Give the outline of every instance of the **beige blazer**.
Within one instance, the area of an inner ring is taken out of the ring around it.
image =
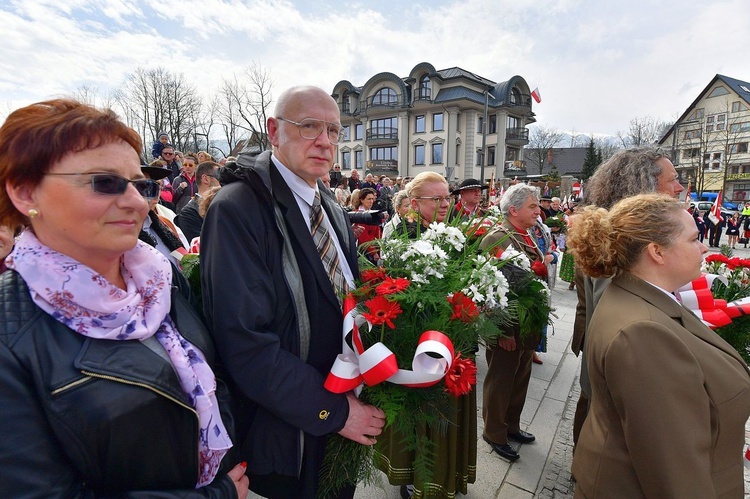
[[[617,499],[650,498],[743,498],[744,429],[750,410],[750,377],[747,366],[735,350],[691,313],[662,291],[631,274],[626,273],[613,279],[596,307],[587,333],[585,353],[593,392],[592,403],[575,450],[573,469],[577,482],[576,497]]]

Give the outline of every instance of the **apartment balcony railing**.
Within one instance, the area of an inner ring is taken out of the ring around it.
[[[506,128],[506,143],[510,145],[515,145],[520,146],[525,145],[529,143],[529,130],[523,126],[518,128]]]
[[[364,103],[364,109],[381,108],[395,108],[400,107],[402,102],[402,98],[401,94],[391,94],[389,95],[377,95],[367,98]]]
[[[517,108],[524,108],[531,109],[531,96],[528,94],[512,94],[509,103],[510,107]]]
[[[419,90],[416,95],[414,100],[417,101],[424,101],[431,102],[431,89],[419,89]]]
[[[394,127],[377,127],[375,128],[371,128],[366,131],[366,144],[387,144],[398,143],[398,129]]]

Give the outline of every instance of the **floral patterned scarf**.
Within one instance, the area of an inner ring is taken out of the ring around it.
[[[156,250],[139,241],[133,249],[125,253],[121,260],[121,271],[128,290],[122,290],[85,265],[42,244],[31,231],[27,230],[22,234],[5,262],[8,268],[16,270],[28,285],[34,303],[58,321],[78,333],[88,337],[106,340],[143,340],[154,336],[164,348],[179,379],[183,390],[198,414],[200,425],[199,445],[200,477],[196,488],[209,484],[217,474],[221,460],[232,444],[221,418],[215,394],[216,386],[215,377],[202,352],[180,335],[170,317],[172,268],[165,258]]]

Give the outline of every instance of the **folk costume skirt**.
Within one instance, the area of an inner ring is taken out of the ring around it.
[[[560,265],[560,279],[569,283],[573,283],[575,279],[575,266],[573,254],[566,250],[563,254]]]
[[[430,477],[427,481],[421,472],[414,467],[415,457],[422,449],[411,450],[404,448],[402,436],[390,426],[379,436],[374,451],[375,466],[386,474],[391,485],[414,485],[413,498],[454,498],[457,492],[466,495],[469,483],[474,483],[476,479],[477,435],[477,410],[476,387],[468,394],[451,400],[451,406],[455,410],[453,415],[442,428],[434,428],[426,426],[417,429],[418,434],[427,436],[432,444],[435,460],[429,472]]]

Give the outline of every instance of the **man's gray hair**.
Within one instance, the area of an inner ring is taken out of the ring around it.
[[[500,209],[503,215],[507,217],[511,207],[519,209],[523,206],[529,196],[533,196],[537,200],[539,196],[539,192],[538,188],[523,183],[511,186],[502,196],[500,204]]]
[[[658,160],[668,157],[662,149],[649,146],[635,147],[619,151],[603,164],[599,166],[594,174],[586,183],[585,202],[602,208],[609,209],[621,199],[636,195],[657,192],[658,178],[662,172],[662,166],[655,164]]]

